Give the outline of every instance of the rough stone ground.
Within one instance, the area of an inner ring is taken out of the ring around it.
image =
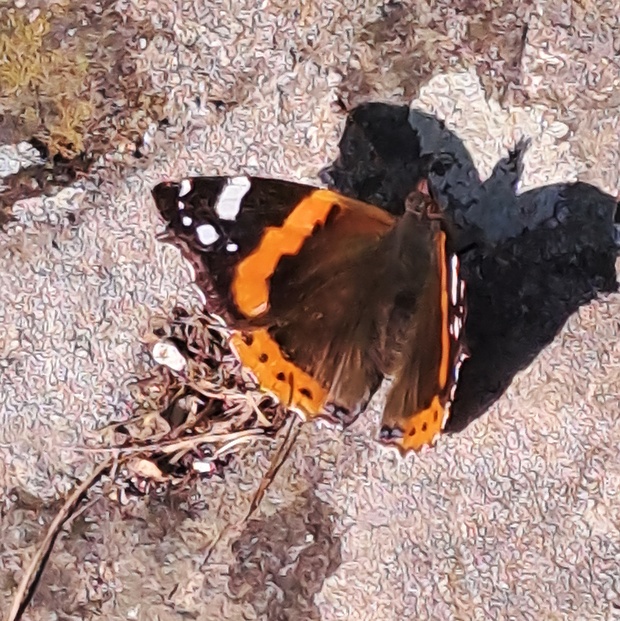
[[[142,340],[151,316],[198,300],[178,251],[154,239],[163,228],[148,191],[162,179],[240,171],[310,181],[333,159],[345,118],[335,101],[350,105],[368,100],[404,101],[444,118],[470,150],[483,176],[521,135],[534,140],[526,157],[523,188],[572,179],[587,180],[617,197],[620,180],[620,5],[617,0],[560,2],[408,2],[383,4],[374,0],[229,2],[122,0],[110,3],[127,24],[147,29],[146,46],[128,46],[133,71],[166,96],[167,126],[147,125],[142,159],[132,159],[116,133],[91,172],[52,198],[28,198],[13,205],[15,219],[0,231],[0,514],[0,610],[6,611],[20,573],[65,494],[92,469],[96,454],[77,450],[93,430],[132,411],[128,384],[154,365]],[[378,415],[370,411],[344,433],[307,425],[255,518],[242,532],[223,538],[204,567],[203,556],[218,531],[243,516],[271,454],[267,443],[248,448],[233,461],[224,480],[205,480],[161,498],[134,498],[124,507],[113,497],[101,497],[86,507],[59,539],[26,619],[361,619],[620,619],[620,295],[609,295],[583,308],[489,411],[460,434],[442,438],[435,450],[402,458],[376,445]],[[6,175],[19,153],[4,139],[0,159]]]

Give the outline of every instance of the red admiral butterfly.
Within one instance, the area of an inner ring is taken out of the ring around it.
[[[434,202],[426,193],[414,192],[408,199],[405,214],[398,218],[381,209],[325,189],[285,181],[242,176],[236,177],[200,177],[159,184],[153,191],[157,207],[167,221],[170,237],[195,267],[197,283],[205,294],[207,311],[220,315],[232,330],[231,347],[242,363],[253,373],[261,387],[307,419],[322,417],[348,424],[358,416],[385,377],[393,378],[383,413],[381,439],[405,449],[417,449],[434,442],[446,423],[464,353],[462,334],[465,311],[463,282],[458,277],[458,258],[449,252],[449,234]]]

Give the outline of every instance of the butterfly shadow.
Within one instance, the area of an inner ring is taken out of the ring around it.
[[[447,431],[459,431],[480,416],[506,391],[516,373],[531,363],[541,350],[553,340],[572,313],[601,294],[617,291],[616,260],[619,242],[616,199],[587,183],[558,183],[516,194],[528,141],[522,141],[497,163],[490,177],[483,182],[464,143],[436,117],[404,106],[369,102],[349,112],[336,161],[321,172],[321,180],[334,190],[376,205],[396,215],[403,214],[405,198],[426,177],[431,192],[465,243],[460,253],[461,274],[467,285],[468,314],[465,331],[470,357],[463,366]]]

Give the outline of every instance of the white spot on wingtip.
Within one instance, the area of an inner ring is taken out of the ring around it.
[[[192,182],[188,179],[183,179],[181,182],[179,191],[178,196],[181,197],[185,196],[187,194],[191,191],[192,186]]]
[[[457,339],[460,337],[463,325],[462,319],[458,314],[453,317],[452,323],[450,327],[451,328],[451,332],[455,339]]]
[[[186,226],[191,226],[192,222],[193,222],[192,218],[188,216],[183,216],[182,221],[183,225]]]
[[[229,252],[235,252],[238,250],[238,246],[236,243],[232,242],[231,242],[227,244],[226,249]]]
[[[196,228],[196,233],[201,244],[205,246],[211,245],[219,239],[219,235],[216,230],[212,225],[208,224],[202,224]]]
[[[457,255],[451,255],[451,295],[452,305],[456,306],[458,302],[458,291],[459,279],[458,275],[459,271],[459,261]]]
[[[215,207],[215,211],[220,218],[224,220],[235,220],[241,208],[241,204],[242,200],[249,190],[251,186],[251,182],[249,178],[245,176],[230,178],[218,197]]]
[[[185,205],[183,201],[178,201],[178,208],[179,210],[183,210],[185,209]]]

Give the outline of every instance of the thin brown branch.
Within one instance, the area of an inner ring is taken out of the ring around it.
[[[39,579],[44,569],[56,539],[63,526],[70,517],[84,495],[94,483],[114,465],[116,457],[108,459],[99,465],[67,498],[49,527],[47,533],[25,571],[15,593],[10,611],[6,621],[17,621],[21,618],[35,591]]]
[[[295,416],[289,418],[290,422],[284,439],[274,456],[268,470],[263,477],[260,485],[255,494],[246,517],[243,521],[247,522],[258,507],[263,498],[266,491],[273,481],[279,470],[285,462],[289,455],[301,429],[301,421]]]

